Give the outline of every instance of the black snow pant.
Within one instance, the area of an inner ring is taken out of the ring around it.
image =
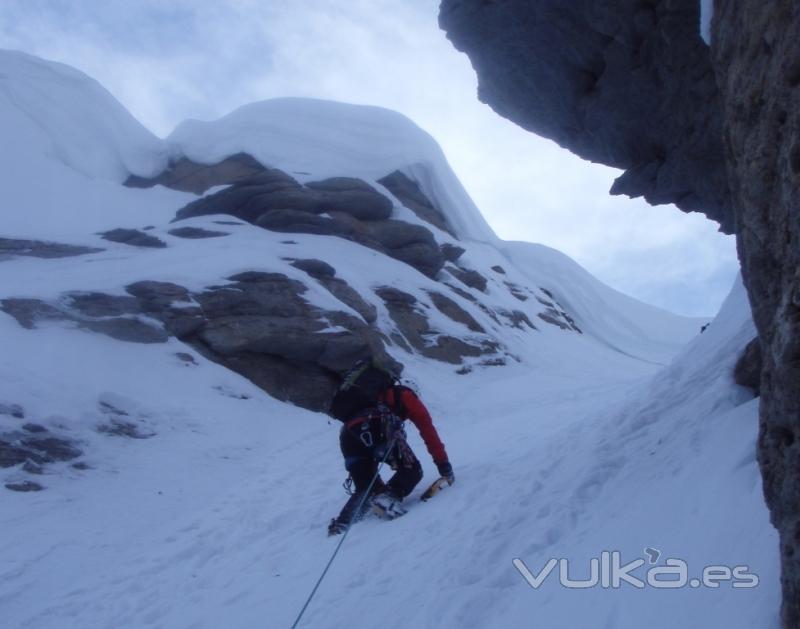
[[[346,468],[353,480],[355,491],[342,510],[338,520],[342,522],[348,522],[359,517],[364,513],[355,514],[355,511],[370,483],[377,472],[381,457],[381,453],[365,445],[354,432],[343,426],[340,436],[340,445]],[[372,487],[371,494],[375,495],[389,490],[401,499],[410,494],[423,477],[422,466],[405,439],[402,430],[395,435],[393,447],[386,457],[386,462],[395,472],[386,484],[378,477]]]

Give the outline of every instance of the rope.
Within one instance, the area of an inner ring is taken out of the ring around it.
[[[319,587],[336,557],[352,526],[353,521],[357,518],[354,517],[347,526],[333,553],[304,604],[291,628],[296,629],[298,626],[305,612],[316,593]],[[361,499],[355,511],[356,516],[361,513],[364,503],[369,495],[376,481],[379,477],[381,468],[394,446],[395,440],[393,439],[380,462],[377,469]]]

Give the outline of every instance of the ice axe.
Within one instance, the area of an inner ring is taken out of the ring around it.
[[[421,496],[420,499],[423,501],[427,501],[439,492],[443,488],[453,483],[445,477],[441,477],[433,482],[428,488]]]

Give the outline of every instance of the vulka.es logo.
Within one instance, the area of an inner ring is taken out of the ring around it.
[[[730,583],[733,588],[755,588],[759,583],[759,576],[750,572],[747,565],[739,565],[731,567],[722,565],[710,565],[703,568],[700,578],[690,578],[688,564],[681,559],[667,558],[662,565],[657,563],[662,554],[659,550],[648,547],[643,550],[649,559],[638,558],[623,565],[620,551],[602,551],[599,558],[590,558],[589,563],[589,574],[587,578],[575,578],[571,577],[569,560],[552,558],[547,561],[541,571],[534,574],[520,558],[513,559],[512,563],[531,587],[537,590],[558,566],[558,580],[563,587],[573,589],[583,589],[597,587],[618,589],[626,584],[639,589],[647,587],[666,589],[682,588],[688,586],[694,588],[705,587],[715,589],[726,583]],[[641,579],[632,573],[648,563],[651,565]]]

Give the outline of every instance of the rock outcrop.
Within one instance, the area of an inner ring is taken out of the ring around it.
[[[101,233],[102,239],[132,246],[154,248],[164,248],[167,246],[165,242],[156,237],[136,229],[120,228]]]
[[[63,423],[62,418],[45,420],[46,426],[29,420],[21,406],[16,404],[0,404],[0,415],[7,415],[20,421],[4,422],[0,435],[0,470],[10,470],[5,476],[5,488],[12,491],[25,492],[40,491],[46,488],[38,480],[56,474],[68,464],[71,470],[86,471],[94,467],[83,458],[88,455],[86,447],[92,445],[90,440],[76,439],[73,432]],[[110,437],[122,437],[136,439],[147,439],[156,435],[147,414],[133,409],[120,408],[118,402],[112,403],[106,398],[117,396],[103,394],[98,401],[97,419],[93,428],[98,434]]]
[[[126,286],[129,295],[72,292],[53,303],[32,299],[7,299],[0,301],[0,308],[17,319],[21,326],[31,329],[43,322],[60,321],[125,342],[158,343],[174,336],[190,345],[203,355],[245,376],[277,398],[316,410],[325,409],[335,387],[337,375],[368,352],[401,369],[400,365],[386,354],[381,334],[365,321],[344,312],[325,311],[313,306],[304,299],[305,285],[278,273],[246,272],[231,277],[228,283],[196,293],[171,282],[143,281]],[[323,282],[335,282],[331,290],[347,297],[355,309],[362,309],[366,318],[375,319],[375,312],[346,283],[336,278],[323,278]],[[109,423],[105,433],[124,434],[125,424],[116,416]]]
[[[43,258],[56,258],[71,257],[104,251],[103,249],[72,245],[60,243],[21,239],[0,238],[0,260],[7,259],[16,256],[21,256]]]
[[[394,172],[380,179],[379,183],[386,187],[404,206],[412,210],[418,217],[447,232],[454,236],[453,230],[446,217],[439,208],[435,206],[421,190],[418,184],[399,171]]]
[[[369,352],[395,365],[386,354],[379,333],[363,321],[343,312],[321,310],[304,299],[303,295],[307,290],[304,284],[278,273],[248,272],[229,277],[232,284],[215,287],[194,296],[203,314],[203,326],[183,339],[205,355],[244,375],[279,399],[290,401],[315,410],[325,410],[337,383],[337,375]]]
[[[334,276],[337,274],[334,268],[321,260],[313,259],[295,259],[290,263],[296,268],[301,269],[327,289],[334,297],[354,310],[369,324],[374,324],[377,319],[377,311],[375,306],[363,299],[360,294],[343,280]]]
[[[243,375],[275,397],[314,410],[326,410],[340,375],[358,359],[371,354],[399,371],[403,367],[385,351],[388,343],[433,359],[459,366],[465,358],[489,356],[496,359],[502,348],[468,312],[447,296],[430,290],[431,306],[396,288],[384,287],[376,291],[384,302],[395,327],[379,327],[377,308],[337,275],[334,267],[318,259],[289,259],[289,263],[326,289],[352,312],[318,308],[305,298],[309,288],[302,282],[277,272],[247,271],[227,278],[228,282],[194,292],[173,282],[141,281],[126,286],[127,295],[72,291],[51,302],[24,298],[8,298],[0,301],[0,309],[14,317],[22,327],[31,329],[48,322],[60,322],[126,342],[163,343],[173,336],[191,346],[200,354]],[[464,338],[443,333],[431,322],[429,314],[433,308],[464,328]],[[113,435],[140,436],[127,420],[115,415],[105,425],[103,432]]]
[[[22,425],[16,430],[0,432],[0,468],[17,468],[21,474],[40,476],[52,465],[73,460],[79,458],[83,453],[76,442],[69,438],[53,434],[43,426],[29,422]],[[40,484],[27,479],[4,484],[7,489],[15,491],[38,491],[45,488]]]
[[[123,184],[129,187],[146,188],[161,185],[177,190],[199,194],[203,194],[213,186],[229,184],[253,176],[266,170],[257,160],[245,153],[238,153],[227,158],[216,164],[209,165],[196,163],[186,157],[182,157],[170,163],[166,170],[154,178],[145,178],[137,176],[130,176]]]
[[[684,211],[700,211],[720,223],[722,229],[731,234],[734,226],[722,147],[722,111],[707,48],[699,36],[699,0],[624,0],[612,3],[589,0],[506,0],[497,3],[480,0],[442,0],[439,21],[456,48],[467,53],[479,79],[478,97],[502,116],[539,135],[550,138],[584,158],[626,170],[612,187],[612,193],[643,197],[651,203],[674,203]]]
[[[413,348],[426,357],[458,365],[463,357],[476,357],[497,352],[498,344],[487,339],[478,344],[469,342],[449,335],[441,334],[431,327],[425,312],[415,296],[396,288],[386,286],[377,288],[375,292],[383,301],[402,335],[400,342],[410,344]],[[451,318],[467,326],[474,326],[478,323],[465,318],[466,312],[458,313],[449,308],[441,295],[436,300],[437,308]]]
[[[465,285],[478,291],[485,292],[487,285],[487,280],[482,274],[475,270],[453,265],[448,265],[446,268],[448,272]]]
[[[184,227],[175,228],[168,231],[169,234],[176,237],[190,239],[200,239],[220,237],[229,235],[229,232],[225,232],[213,230],[208,230],[195,227],[186,226]]]
[[[392,219],[393,203],[389,198],[364,181],[355,178],[337,177],[302,185],[289,175],[277,169],[264,169],[258,174],[234,181],[225,189],[192,202],[177,212],[176,220],[222,213],[231,215],[269,230],[287,233],[305,233],[336,236],[357,242],[410,265],[429,277],[435,277],[444,264],[443,254],[431,231],[424,226]],[[445,228],[444,218],[411,181],[394,174],[387,180],[407,201],[415,206],[417,214]]]
[[[761,349],[759,458],[766,501],[781,541],[783,602],[782,615],[784,627],[800,627],[800,273],[800,53],[800,7],[795,0],[716,2],[710,49],[700,40],[698,0],[625,0],[615,3],[578,0],[567,3],[556,0],[485,2],[481,0],[442,0],[440,23],[457,48],[468,54],[479,76],[479,98],[520,126],[552,139],[586,159],[626,169],[611,192],[644,196],[650,203],[674,203],[684,211],[701,211],[735,236]],[[751,379],[756,345],[751,346],[738,377]]]
[[[168,336],[163,330],[137,315],[141,312],[135,304],[127,311],[114,296],[98,293],[82,294],[66,294],[62,303],[48,303],[42,300],[26,298],[11,298],[0,300],[0,309],[15,318],[22,327],[33,329],[42,322],[53,321],[67,322],[78,328],[106,335],[117,340],[139,343],[158,343],[167,342]],[[70,303],[74,298],[76,306],[72,307]]]

